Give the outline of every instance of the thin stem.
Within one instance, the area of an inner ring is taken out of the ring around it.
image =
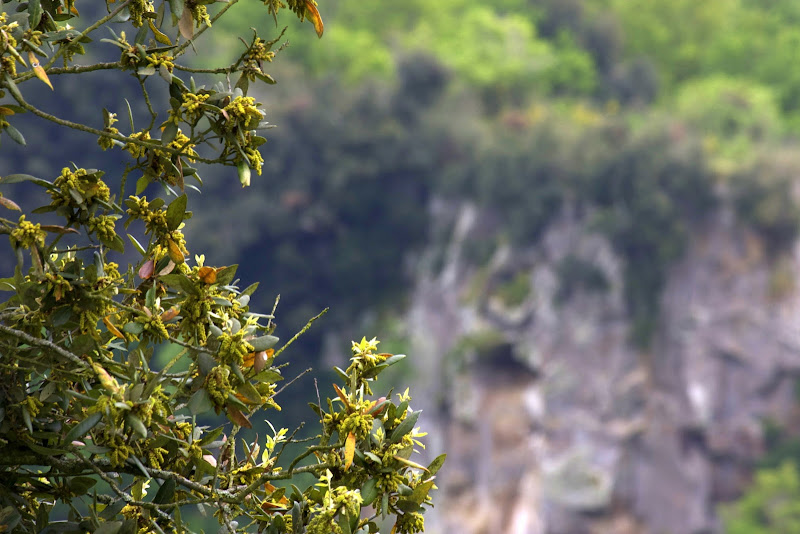
[[[131,0],[126,0],[119,5],[116,9],[87,28],[68,45],[64,45],[52,57],[43,68],[47,72],[57,60],[59,58],[65,55],[68,50],[73,46],[73,43],[78,43],[91,32],[107,23],[114,18],[128,6]],[[35,72],[31,70],[21,75],[14,79],[15,82],[23,82],[35,76]]]
[[[7,84],[13,97],[21,107],[42,118],[56,124],[95,135],[112,139],[128,144],[133,144],[172,155],[187,156],[187,154],[179,149],[171,148],[167,146],[163,146],[157,142],[147,142],[117,134],[101,130],[79,123],[66,120],[47,113],[39,109],[25,101],[21,94],[16,88],[12,89],[10,85]],[[214,160],[192,155],[191,158],[202,163],[215,164],[220,162],[219,158]]]
[[[46,348],[60,355],[74,363],[83,369],[87,369],[89,366],[76,355],[68,351],[49,341],[43,339],[35,338],[24,332],[0,324],[0,332],[11,335],[28,343],[34,345],[44,348]]]
[[[285,344],[275,353],[273,357],[275,358],[279,355],[295,341],[311,327],[314,322],[328,312],[329,308],[326,308],[314,317],[310,319],[304,327],[298,332]]]

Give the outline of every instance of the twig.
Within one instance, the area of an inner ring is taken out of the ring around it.
[[[76,355],[47,340],[36,338],[24,332],[0,324],[0,332],[13,336],[30,344],[49,349],[74,363],[83,369],[87,369],[89,366]]]
[[[311,327],[314,322],[328,312],[329,308],[326,308],[314,317],[310,319],[304,327],[298,332],[285,344],[275,353],[273,357],[276,358],[280,354],[303,334]]]

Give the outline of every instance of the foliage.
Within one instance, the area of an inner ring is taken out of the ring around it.
[[[529,297],[532,293],[531,280],[530,273],[522,271],[515,274],[509,279],[498,284],[493,293],[506,305],[510,307],[516,307],[522,305]]]
[[[800,230],[800,207],[795,199],[794,185],[795,181],[794,171],[796,159],[793,154],[779,151],[767,151],[759,156],[752,165],[734,174],[731,178],[731,191],[736,212],[740,219],[753,229],[764,239],[768,253],[775,257],[779,252],[787,250],[797,237]]]
[[[286,429],[274,430],[263,440],[241,437],[267,409],[281,409],[276,400],[283,374],[279,358],[296,337],[276,350],[274,313],[256,313],[249,304],[258,284],[240,288],[236,265],[211,267],[197,254],[192,262],[184,232],[192,178],[202,186],[195,163],[236,166],[241,185],[249,186],[251,171],[262,172],[259,129],[266,127],[265,114],[247,90],[258,81],[274,83],[265,68],[279,39],[264,40],[255,33],[236,62],[224,68],[193,68],[182,64],[191,44],[239,0],[212,11],[205,3],[130,1],[108,4],[108,12],[87,26],[72,1],[11,3],[0,15],[0,81],[6,101],[0,102],[2,134],[24,145],[24,134],[13,125],[23,111],[70,129],[94,135],[104,150],[116,150],[128,162],[119,182],[110,181],[114,174],[72,165],[50,180],[26,174],[9,174],[0,178],[0,186],[23,182],[48,200],[37,209],[23,211],[13,199],[0,195],[0,207],[23,212],[16,221],[0,217],[0,233],[8,235],[18,263],[12,275],[0,280],[0,289],[11,294],[0,306],[0,474],[0,530],[12,532],[186,532],[186,507],[208,509],[220,521],[220,531],[376,533],[378,517],[394,516],[396,533],[422,532],[424,510],[443,456],[426,467],[410,459],[421,436],[408,394],[372,399],[371,381],[405,356],[377,352],[377,339],[353,342],[350,367],[337,371],[342,382],[323,406],[312,405],[322,424],[317,441],[284,466],[280,460],[286,446],[297,441]],[[122,134],[115,113],[102,109],[103,129],[53,116],[31,102],[27,83],[35,77],[58,92],[60,75],[82,77],[98,70],[135,78],[148,111],[144,126],[135,127],[135,113],[128,107],[129,134]],[[322,20],[314,2],[266,0],[264,9],[275,19],[285,6],[322,34]],[[120,53],[117,61],[77,64],[75,56],[104,45]],[[239,75],[234,88],[220,82],[207,88],[185,74]],[[131,42],[123,30],[95,43],[88,35],[113,23],[137,34]],[[153,355],[165,346],[179,349],[164,367]],[[301,473],[312,474],[317,483],[302,491],[296,484]],[[153,83],[169,86],[163,100],[150,97]],[[142,195],[157,184],[171,200]],[[135,264],[119,267],[127,244]]]
[[[779,113],[774,97],[769,88],[744,80],[731,78],[726,76],[715,76],[684,84],[676,98],[676,107],[677,115],[682,118],[697,131],[705,135],[710,149],[722,159],[735,162],[747,162],[757,148],[775,139],[781,128]]]
[[[764,534],[776,532],[789,533],[800,533],[800,475],[794,462],[786,461],[776,467],[758,470],[752,485],[736,503],[721,507],[720,513],[726,534]]]
[[[606,291],[609,287],[609,283],[603,271],[597,266],[591,262],[572,255],[568,255],[558,264],[558,276],[559,280],[558,289],[555,296],[555,302],[562,303],[570,299],[576,291],[582,290],[588,292],[599,292]]]
[[[412,57],[398,69],[400,83],[391,89],[375,84],[354,92],[332,82],[314,86],[308,95],[298,95],[288,101],[284,110],[277,110],[273,118],[280,126],[280,134],[271,139],[271,153],[264,165],[265,174],[283,178],[271,184],[255,184],[249,197],[236,203],[238,225],[232,235],[220,239],[218,229],[226,227],[228,214],[207,209],[190,235],[212,256],[232,260],[237,257],[249,257],[241,272],[247,276],[265,278],[266,293],[279,292],[287,303],[283,317],[287,323],[302,326],[310,313],[332,302],[336,302],[325,323],[336,330],[351,326],[369,309],[384,305],[396,310],[410,278],[403,255],[424,244],[430,216],[425,208],[437,167],[433,133],[426,131],[423,118],[438,97],[443,83],[441,68]],[[207,186],[214,194],[197,200],[202,206],[227,192],[220,182]],[[303,339],[310,344],[313,333]]]

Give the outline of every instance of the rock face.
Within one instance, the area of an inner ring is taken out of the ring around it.
[[[658,329],[649,351],[638,350],[629,343],[629,322],[623,302],[622,268],[606,239],[586,231],[585,221],[567,211],[551,226],[536,247],[523,251],[499,245],[482,268],[466,259],[466,247],[492,232],[492,220],[471,205],[435,205],[436,220],[451,222],[452,233],[438,270],[422,269],[408,317],[420,377],[427,377],[431,401],[424,426],[445,429],[429,452],[447,451],[450,457],[439,478],[440,496],[427,530],[432,533],[580,534],[584,533],[693,534],[721,532],[715,509],[720,502],[736,497],[749,480],[752,463],[763,451],[762,421],[767,418],[789,425],[796,418],[794,384],[800,372],[800,297],[790,289],[774,295],[775,262],[767,259],[757,238],[745,232],[724,209],[695,230],[684,259],[672,267],[662,299]],[[598,267],[607,282],[604,290],[581,287],[564,293],[558,271],[568,256]],[[798,272],[797,253],[781,265]],[[516,280],[517,295],[506,295],[510,279]]]

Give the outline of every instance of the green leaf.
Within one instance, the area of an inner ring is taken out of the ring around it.
[[[132,414],[128,414],[125,419],[127,424],[131,427],[132,430],[138,434],[141,438],[146,438],[148,433],[147,428],[144,424],[141,419],[136,416]]]
[[[420,505],[410,500],[404,499],[399,499],[395,504],[395,506],[404,512],[408,513],[415,512],[419,511],[421,507]]]
[[[123,521],[112,521],[110,522],[101,523],[99,527],[95,530],[93,534],[119,534],[120,531],[123,525]]]
[[[187,195],[183,194],[171,202],[168,207],[166,212],[167,224],[169,230],[172,231],[176,230],[183,221],[186,210],[188,199]]]
[[[291,514],[292,518],[292,526],[293,534],[301,534],[305,530],[303,525],[302,518],[302,502],[298,500],[294,504],[292,508]]]
[[[268,84],[273,85],[277,83],[273,77],[268,74],[260,72],[255,72],[255,76],[260,80]]]
[[[39,454],[46,456],[54,456],[64,454],[68,454],[70,451],[58,449],[45,447],[31,443],[27,443],[26,446]]]
[[[8,123],[5,127],[5,131],[8,133],[9,137],[17,143],[25,147],[26,142],[24,137],[15,127]]]
[[[256,381],[267,384],[271,384],[279,381],[284,379],[280,372],[274,369],[265,369],[257,374],[254,378]]]
[[[102,418],[102,414],[98,413],[94,413],[73,427],[66,435],[63,442],[68,444],[82,437],[98,424]]]
[[[158,491],[153,499],[153,503],[158,504],[166,504],[172,501],[175,491],[176,487],[176,483],[174,479],[168,477],[161,485]]]
[[[133,321],[126,323],[123,327],[123,331],[134,335],[138,335],[142,333],[144,329],[144,324],[137,322]]]
[[[434,459],[429,465],[427,469],[431,476],[435,475],[439,471],[443,465],[446,459],[447,454],[441,454]]]
[[[192,415],[198,415],[212,410],[214,406],[205,389],[200,389],[192,395],[187,405],[189,410]]]
[[[40,534],[83,534],[87,531],[77,523],[71,522],[62,521],[58,522],[52,522],[38,533]]]
[[[77,495],[81,496],[86,494],[90,489],[96,485],[97,479],[91,477],[83,476],[70,478],[68,484],[71,491]]]
[[[429,479],[424,482],[419,483],[413,488],[413,492],[408,499],[421,505],[425,502],[431,489],[433,488],[434,484],[434,479]]]
[[[229,407],[233,407],[241,411],[247,412],[249,409],[247,405],[236,397],[233,393],[229,393],[227,399],[227,403]]]
[[[178,131],[178,127],[175,123],[171,122],[167,123],[162,132],[162,136],[161,141],[162,146],[166,146],[170,144],[175,138]]]
[[[136,195],[140,195],[147,187],[153,181],[152,177],[145,174],[137,180],[136,185]]]
[[[170,9],[173,16],[173,20],[176,21],[180,19],[182,15],[184,7],[184,0],[169,0]]]
[[[237,388],[237,393],[248,399],[246,400],[254,405],[259,405],[263,402],[260,394],[250,382],[246,382]]]
[[[382,361],[382,365],[390,366],[406,358],[406,355],[402,354],[397,354],[390,357],[383,362]]]
[[[401,438],[412,430],[421,412],[421,411],[410,412],[406,417],[391,433],[390,440],[393,444],[399,442]]]
[[[202,447],[208,445],[218,438],[222,433],[225,427],[221,426],[213,430],[204,433],[203,438],[195,442]]]
[[[99,513],[99,517],[103,519],[108,520],[112,519],[125,507],[126,503],[124,500],[120,499],[110,504]]]
[[[365,506],[371,505],[373,501],[377,498],[379,492],[377,488],[377,478],[371,478],[365,482],[360,491],[363,501],[362,505]]]
[[[254,347],[254,352],[259,352],[267,350],[273,347],[278,343],[279,339],[278,337],[270,335],[263,336],[248,340],[246,341]]]
[[[160,75],[167,83],[171,84],[173,78],[172,74],[167,66],[167,65],[162,63],[159,67],[158,71]]]
[[[247,162],[243,158],[237,165],[237,169],[240,183],[244,187],[250,186],[251,172],[250,168]],[[10,128],[10,125],[6,128]],[[19,144],[25,144],[24,143]]]
[[[0,510],[0,525],[4,526],[8,532],[13,531],[14,527],[20,522],[21,516],[14,507],[8,506]]]
[[[29,24],[31,29],[35,29],[39,24],[43,15],[43,11],[40,0],[29,0],[28,4],[28,8]]]
[[[27,181],[31,182],[49,189],[53,189],[54,185],[49,181],[26,174],[13,174],[0,178],[0,184],[8,184],[19,183]]]
[[[350,521],[347,514],[344,510],[340,512],[339,517],[337,523],[342,534],[352,534],[352,531],[350,527]]]
[[[22,413],[23,421],[29,433],[33,433],[32,423],[31,418],[30,412],[25,404],[23,404],[21,409]]]
[[[101,242],[110,249],[120,253],[124,253],[124,243],[120,236],[117,235],[116,234],[112,240],[102,239]]]
[[[133,245],[136,250],[143,256],[146,256],[146,251],[138,241],[135,237],[130,234],[127,234],[127,236]]]
[[[217,273],[217,278],[216,283],[223,286],[230,284],[234,279],[236,272],[239,266],[235,264],[220,269]]]
[[[200,295],[199,291],[191,280],[185,275],[178,273],[164,275],[159,277],[159,280],[170,288],[177,289],[188,295],[196,296]]]

